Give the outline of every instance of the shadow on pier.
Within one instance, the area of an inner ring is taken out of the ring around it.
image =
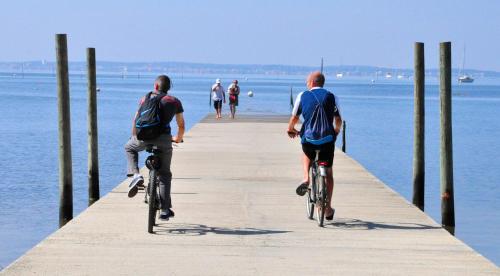
[[[215,227],[211,227],[206,225],[198,224],[160,224],[156,226],[155,234],[162,235],[178,235],[197,236],[201,236],[209,234],[228,235],[248,236],[253,235],[259,235],[282,234],[287,233],[292,231],[278,230],[272,230],[253,228],[235,228]]]
[[[379,222],[374,222],[357,219],[343,218],[335,219],[334,218],[334,222],[325,224],[325,227],[330,228],[334,227],[337,228],[356,230],[366,230],[383,229],[406,230],[419,230],[438,229],[442,227],[439,227],[425,224],[413,223],[400,223],[394,224]]]

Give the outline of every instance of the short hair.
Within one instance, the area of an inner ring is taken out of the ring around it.
[[[325,82],[325,78],[323,74],[322,73],[318,73],[320,74],[314,75],[312,80],[314,84],[318,85],[319,87],[323,87]]]
[[[168,92],[170,90],[171,86],[171,81],[169,77],[165,75],[161,75],[156,78],[155,82],[158,86],[158,91],[164,92]]]

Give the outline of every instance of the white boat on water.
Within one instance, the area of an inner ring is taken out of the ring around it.
[[[460,75],[458,78],[459,83],[472,83],[474,80],[471,76],[467,75]]]
[[[464,74],[465,60],[465,46],[464,44],[464,49],[463,60],[462,67],[460,68],[458,80],[459,83],[471,83],[475,80],[471,76],[465,73]]]
[[[388,72],[387,74],[386,72],[385,78],[389,79],[392,78],[392,74]]]
[[[343,73],[337,73],[336,76],[336,78],[343,78]]]

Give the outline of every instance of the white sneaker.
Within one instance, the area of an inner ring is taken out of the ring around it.
[[[161,220],[168,221],[169,219],[170,218],[175,216],[175,213],[170,209],[163,211],[160,213],[159,219]]]
[[[144,177],[143,179],[142,175],[139,174],[134,176],[130,184],[129,183],[128,197],[131,198],[135,196],[137,194],[139,185],[143,185],[144,181]]]

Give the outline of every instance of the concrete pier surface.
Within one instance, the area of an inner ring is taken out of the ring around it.
[[[300,140],[290,140],[286,134],[287,116],[239,116],[236,120],[206,118],[192,128],[185,137],[185,143],[174,146],[172,199],[176,217],[166,222],[159,222],[154,234],[147,233],[147,205],[143,203],[142,192],[132,199],[127,198],[127,181],[123,182],[96,203],[1,272],[5,275],[287,275],[500,275],[498,267],[443,229],[430,218],[371,174],[358,163],[340,151],[336,151],[334,170],[335,181],[334,198],[335,218],[322,229],[315,222],[306,218],[305,199],[296,195],[295,189],[301,179]]]

